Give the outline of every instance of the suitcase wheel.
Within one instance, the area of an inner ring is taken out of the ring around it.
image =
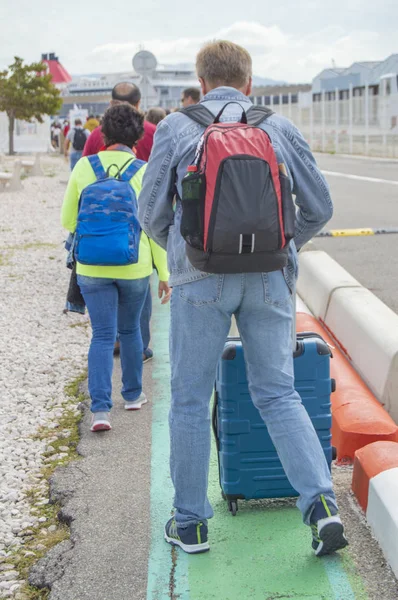
[[[334,446],[332,446],[332,460],[336,460],[337,458],[337,448]]]
[[[236,516],[238,509],[238,505],[237,501],[229,501],[228,504],[228,508],[229,510],[232,514],[232,516]]]

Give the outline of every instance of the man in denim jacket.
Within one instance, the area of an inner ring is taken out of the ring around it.
[[[204,128],[181,113],[173,113],[159,124],[140,197],[139,208],[141,225],[148,235],[167,250],[172,287],[170,344],[172,397],[169,419],[171,443],[171,474],[175,490],[175,515],[166,524],[165,539],[191,554],[209,550],[207,521],[214,515],[207,494],[210,448],[209,400],[212,394],[216,370],[231,323],[231,316],[235,315],[244,347],[251,397],[265,422],[291,484],[300,494],[298,505],[305,523],[312,528],[312,546],[318,556],[328,554],[347,545],[338,512],[327,462],[311,422],[294,387],[292,344],[293,309],[292,296],[297,275],[297,251],[319,231],[332,216],[332,204],[328,187],[302,135],[289,121],[279,115],[272,115],[261,126],[270,136],[278,161],[286,166],[297,205],[295,241],[290,243],[288,266],[284,270],[262,273],[212,275],[196,270],[187,259],[184,240],[180,233],[182,206],[178,198],[174,212],[173,196],[181,197],[181,182],[194,155]],[[245,49],[230,42],[218,41],[206,45],[198,54],[196,65],[205,105],[215,116],[227,102],[234,101],[224,111],[222,121],[239,121],[242,110],[250,107],[252,65],[250,56]]]

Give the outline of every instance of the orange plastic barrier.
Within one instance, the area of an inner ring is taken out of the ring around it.
[[[352,488],[361,507],[366,512],[368,503],[369,483],[371,479],[380,473],[389,469],[398,467],[398,443],[387,441],[378,441],[358,450],[355,454],[354,468],[353,473]]]
[[[336,392],[332,394],[332,443],[337,449],[337,462],[353,462],[355,453],[359,449],[370,444],[381,440],[398,442],[398,426],[377,400],[339,348],[336,347],[336,343],[327,332],[314,317],[305,313],[297,313],[296,332],[313,331],[320,334],[333,348],[333,358],[331,362],[331,375],[336,381]]]

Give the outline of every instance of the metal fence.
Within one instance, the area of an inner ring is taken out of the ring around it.
[[[392,158],[398,158],[398,134],[397,117],[393,115],[398,113],[398,99],[396,95],[384,97],[374,94],[372,88],[367,87],[362,90],[361,95],[356,95],[357,90],[325,92],[313,97],[311,92],[273,96],[256,96],[251,99],[256,104],[270,106],[275,112],[288,118],[300,129],[314,151],[336,153],[359,154]]]

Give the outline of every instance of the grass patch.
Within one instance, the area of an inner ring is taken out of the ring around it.
[[[10,259],[9,261],[10,256],[9,254],[2,252],[0,252],[0,267],[3,266],[10,266]]]
[[[48,600],[50,594],[50,590],[39,590],[36,588],[31,587],[33,586],[28,585],[25,589],[24,595],[20,597],[22,597],[27,600]]]
[[[16,550],[5,560],[6,564],[14,565],[21,579],[27,580],[31,567],[51,549],[56,545],[70,537],[70,531],[67,525],[59,521],[58,517],[61,507],[58,503],[40,504],[43,499],[43,490],[37,485],[31,488],[26,492],[26,496],[32,507],[35,517],[45,517],[46,521],[30,528],[33,534],[24,537],[25,541],[24,545]],[[83,414],[76,415],[75,410],[76,404],[84,400],[85,396],[80,391],[80,384],[87,378],[87,370],[85,370],[63,388],[67,399],[64,405],[64,413],[58,420],[58,428],[43,427],[38,430],[32,439],[44,441],[55,436],[59,432],[56,440],[51,439],[51,449],[43,455],[47,458],[56,457],[51,460],[41,469],[42,481],[46,481],[47,485],[45,496],[49,495],[49,480],[58,466],[63,466],[74,460],[78,460],[77,446],[79,441],[79,433],[78,426]],[[48,589],[41,589],[35,588],[26,582],[17,593],[22,600],[48,600],[50,592]],[[60,460],[58,456],[63,446],[68,447],[68,455]],[[26,552],[34,554],[25,557]],[[68,435],[64,435],[63,430],[68,431]]]
[[[21,275],[17,275],[11,274],[12,275],[8,275],[7,278],[13,281],[19,281],[24,279],[25,278]]]
[[[43,248],[57,248],[58,244],[49,243],[41,242],[31,242],[33,243],[20,244],[22,245],[9,246],[2,249],[8,251],[25,250]]]
[[[69,326],[70,328],[74,328],[81,327],[86,328],[89,326],[89,322],[87,321],[78,321],[78,322],[70,324]]]
[[[34,249],[46,248],[57,249],[59,244],[48,243],[42,242],[33,242],[19,245],[9,246],[0,248],[0,267],[5,266],[10,266],[11,264],[10,259],[14,251],[24,251]]]
[[[80,387],[81,383],[87,379],[87,368],[84,371],[64,388],[65,392],[67,396],[75,398],[81,401],[84,399],[84,394],[80,394]]]

